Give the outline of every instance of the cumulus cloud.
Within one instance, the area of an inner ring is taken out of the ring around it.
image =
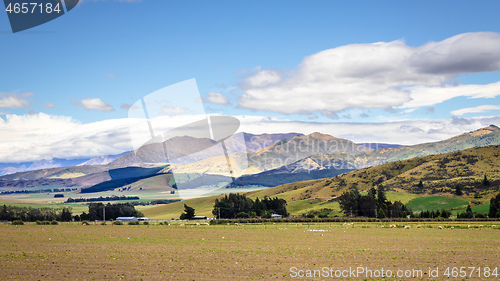
[[[55,158],[69,158],[90,157],[102,155],[115,154],[131,149],[128,127],[128,123],[123,120],[119,119],[83,124],[69,117],[49,115],[44,113],[37,113],[32,115],[21,115],[7,114],[4,119],[0,117],[0,158],[0,162],[17,162],[32,161]]]
[[[336,119],[338,112],[353,108],[365,109],[374,108],[412,108],[424,106],[431,106],[457,96],[482,97],[490,97],[500,94],[500,83],[484,85],[447,85],[446,82],[460,74],[500,71],[500,34],[491,32],[477,32],[460,34],[439,42],[430,42],[421,46],[414,47],[406,45],[404,41],[400,40],[367,44],[353,44],[323,51],[307,57],[292,71],[258,68],[240,82],[240,88],[244,93],[237,102],[240,107],[256,110],[272,111],[287,114],[302,114],[309,115],[316,111]]]
[[[223,95],[221,93],[215,92],[208,92],[204,101],[211,103],[222,105],[226,105],[230,104],[229,100]]]
[[[99,111],[110,112],[115,110],[113,106],[109,103],[103,101],[99,98],[85,98],[80,101],[80,103],[77,103],[77,106],[80,106],[87,110],[95,110]]]
[[[19,108],[24,108],[32,105],[31,104],[26,98],[34,94],[30,92],[27,92],[22,94],[21,95],[16,93],[0,93],[0,108],[12,108],[10,109]]]
[[[455,116],[460,116],[469,113],[481,113],[493,110],[500,110],[500,105],[480,105],[482,106],[478,106],[469,108],[465,108],[457,110],[451,112],[451,114]]]

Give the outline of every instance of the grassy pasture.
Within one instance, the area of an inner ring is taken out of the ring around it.
[[[243,225],[245,226],[227,225],[210,226],[200,225],[148,225],[131,226],[62,224],[55,226],[45,226],[32,225],[16,226],[0,224],[0,276],[0,280],[42,279],[57,280],[115,280],[120,279],[139,280],[249,280],[290,279],[290,267],[315,270],[325,267],[336,269],[364,267],[374,270],[382,268],[393,270],[417,269],[427,273],[429,267],[440,269],[457,266],[498,267],[500,258],[500,229],[491,227],[495,222],[478,223],[458,222],[434,223],[396,223],[398,228],[388,228],[389,223],[357,223],[350,225],[340,223]],[[403,225],[409,225],[411,229],[403,229]],[[428,275],[423,275],[423,279],[429,280]],[[362,276],[355,279],[369,279]]]
[[[422,197],[409,201],[407,205],[412,211],[417,212],[425,210],[437,210],[457,208],[467,206],[468,202],[467,200],[460,198],[451,197],[433,196],[425,196],[427,197]]]

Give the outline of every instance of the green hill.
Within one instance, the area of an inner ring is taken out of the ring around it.
[[[388,192],[388,198],[393,201],[400,200],[404,203],[408,202],[417,211],[424,209],[435,210],[462,207],[466,205],[468,201],[479,201],[484,203],[500,191],[500,146],[488,146],[475,148],[443,154],[420,157],[408,160],[397,161],[373,167],[362,169],[325,179],[296,182],[248,193],[248,197],[252,198],[268,196],[283,198],[287,201],[290,213],[297,215],[312,210],[318,210],[324,208],[338,210],[336,199],[342,192],[351,187],[356,186],[362,191],[366,191],[373,186],[381,184]],[[184,203],[209,213],[216,197],[208,197],[182,201]],[[183,212],[179,206],[173,205],[160,206],[155,209],[155,214]],[[462,196],[455,196],[457,187],[464,192]],[[484,183],[485,174],[488,184]]]

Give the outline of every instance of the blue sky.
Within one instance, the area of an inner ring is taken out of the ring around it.
[[[87,128],[80,142],[87,143],[77,150],[74,134],[66,139],[75,148],[71,157],[117,153],[130,148],[124,139],[123,145],[113,145],[114,140],[102,141],[102,147],[92,142],[99,133],[114,134],[109,126],[127,118],[129,106],[142,97],[156,90],[195,77],[207,113],[246,117],[250,119],[242,129],[256,133],[286,130],[307,133],[313,129],[359,141],[378,141],[410,144],[441,139],[494,122],[500,113],[500,87],[494,83],[500,81],[500,59],[495,49],[500,31],[498,20],[499,1],[177,1],[102,1],[82,0],[77,7],[62,17],[32,29],[12,34],[6,12],[0,12],[0,114],[0,140],[5,150],[14,151],[12,140],[34,146],[46,145],[44,151],[33,156],[15,157],[8,153],[0,154],[0,161],[46,158],[56,154],[54,148],[62,132]],[[470,61],[491,50],[487,60],[477,65],[460,64],[460,60],[470,54]],[[422,131],[418,138],[411,134],[401,136],[402,126],[412,126]],[[487,88],[455,88],[465,94],[450,94],[447,88],[468,85],[491,85]],[[359,127],[358,132],[349,132],[349,128],[373,123],[375,129],[365,130]],[[406,64],[400,62],[401,57],[417,57],[413,62]],[[381,130],[392,123],[392,135]],[[444,50],[441,58],[427,55]],[[376,67],[367,75],[373,60]],[[420,87],[419,102],[414,93]],[[393,78],[407,71],[408,76]],[[382,76],[387,67],[395,67]],[[441,133],[435,133],[440,128],[447,128]],[[428,42],[444,42],[435,46]]]

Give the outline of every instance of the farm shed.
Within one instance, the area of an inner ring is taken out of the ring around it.
[[[276,214],[272,214],[271,217],[275,219],[282,219],[282,215]]]
[[[139,219],[135,217],[117,217],[116,220],[123,222],[137,221]]]
[[[205,216],[195,216],[190,220],[207,220],[207,217]]]

